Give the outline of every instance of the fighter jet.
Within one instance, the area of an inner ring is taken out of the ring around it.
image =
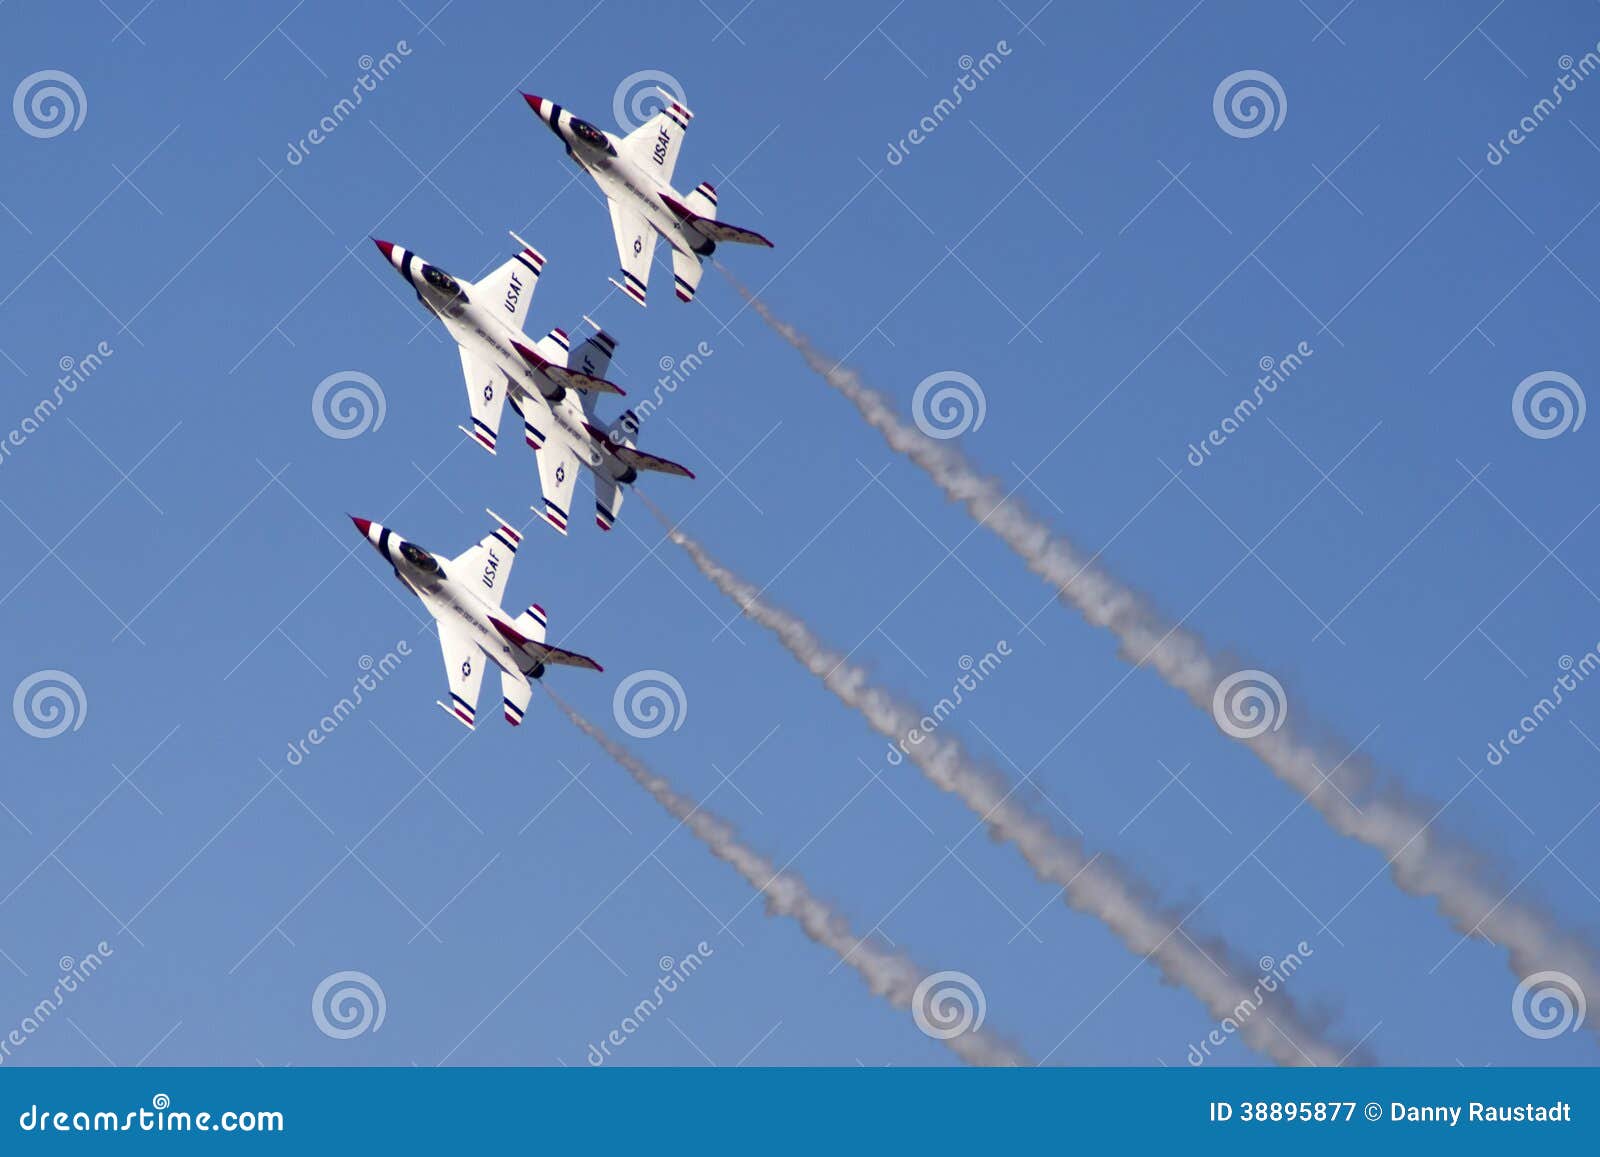
[[[545,262],[542,255],[512,233],[522,250],[477,284],[453,276],[402,247],[383,240],[373,240],[388,261],[411,284],[423,306],[438,317],[458,345],[474,427],[460,429],[493,454],[508,386],[556,400],[569,391],[624,393],[620,388],[598,375],[569,371],[564,348],[554,360],[538,350],[523,331],[530,301]]]
[[[523,250],[478,285],[463,282],[399,246],[377,240],[378,247],[415,289],[424,306],[437,315],[458,343],[474,428],[459,427],[477,443],[494,454],[505,400],[523,418],[526,442],[536,451],[543,501],[531,508],[565,536],[580,463],[593,471],[597,525],[610,531],[622,504],[621,485],[635,481],[641,469],[694,478],[686,467],[636,449],[637,420],[630,411],[608,427],[594,412],[595,394],[624,392],[605,378],[616,347],[615,339],[586,317],[595,332],[572,350],[567,332],[557,327],[531,344],[523,329],[527,308],[545,258],[513,234]]]
[[[507,619],[500,606],[521,537],[505,520],[489,511],[497,527],[478,544],[456,558],[442,560],[386,527],[367,519],[351,516],[355,527],[393,568],[397,579],[419,598],[436,621],[452,702],[438,705],[471,730],[475,728],[476,708],[487,659],[500,667],[505,719],[514,726],[521,724],[532,695],[532,681],[542,677],[549,663],[601,671],[600,665],[588,657],[545,644],[546,614],[536,603],[514,619]]]
[[[656,237],[663,236],[672,247],[675,288],[679,300],[691,301],[702,276],[702,259],[711,256],[718,241],[773,246],[762,234],[716,220],[717,195],[711,183],[703,182],[685,197],[670,184],[682,141],[693,114],[663,91],[666,103],[659,114],[623,138],[614,136],[575,116],[554,102],[523,93],[530,107],[565,144],[568,155],[593,178],[607,198],[624,280],[611,282],[643,307]]]
[[[518,392],[511,399],[512,407],[523,417],[526,442],[536,453],[543,505],[531,508],[562,534],[567,535],[571,502],[580,464],[590,469],[594,484],[596,524],[604,531],[610,531],[623,503],[622,485],[635,482],[641,470],[694,478],[692,471],[682,465],[636,449],[635,440],[639,423],[633,410],[626,411],[608,427],[601,427],[591,395],[567,393],[555,400]],[[584,372],[603,372],[616,343],[596,326],[596,333],[574,352],[574,359]],[[556,330],[545,341],[551,342],[550,356],[565,348],[566,335]]]

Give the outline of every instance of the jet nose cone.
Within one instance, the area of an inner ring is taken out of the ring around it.
[[[537,115],[544,116],[544,107],[546,103],[541,97],[525,93],[522,93],[523,97],[530,107]]]
[[[371,520],[354,516],[350,516],[352,521],[359,533],[366,537],[370,537]]]
[[[395,247],[393,244],[387,241],[373,238],[374,243],[388,260],[393,261],[393,251]]]

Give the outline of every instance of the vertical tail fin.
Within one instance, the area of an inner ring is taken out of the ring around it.
[[[684,204],[699,217],[710,219],[716,219],[717,196],[714,187],[708,182],[703,182],[684,198]]]
[[[547,616],[543,608],[537,604],[532,604],[511,622],[524,637],[543,644],[546,638]]]
[[[614,481],[596,471],[593,475],[596,501],[596,521],[601,530],[608,531],[613,527],[623,502],[623,489]]]

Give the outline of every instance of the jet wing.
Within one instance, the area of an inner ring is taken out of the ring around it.
[[[449,562],[446,573],[469,586],[484,602],[496,607],[501,605],[504,590],[508,584],[514,558],[521,539],[521,534],[493,511],[487,512],[499,525],[476,545]]]
[[[472,429],[460,428],[491,453],[495,453],[498,429],[503,411],[507,384],[504,375],[498,368],[474,357],[463,347],[458,347],[473,423]]]
[[[670,185],[678,155],[693,114],[677,102],[669,99],[669,103],[653,118],[630,133],[617,144],[617,151],[645,171],[654,175],[662,184]]]
[[[447,677],[449,681],[451,702],[438,701],[440,706],[470,729],[475,729],[475,713],[485,665],[489,662],[477,640],[469,633],[465,624],[442,618],[436,621]]]
[[[646,292],[650,267],[658,234],[638,210],[611,199],[608,203],[624,281],[611,281],[642,306],[646,304]]]
[[[522,332],[534,289],[546,258],[530,247],[523,245],[522,249],[512,258],[477,283],[475,297],[494,312],[515,332]]]
[[[571,503],[579,470],[579,460],[571,448],[560,437],[547,441],[536,453],[543,503],[532,508],[563,535],[567,534]]]

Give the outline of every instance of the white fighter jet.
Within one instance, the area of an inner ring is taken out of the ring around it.
[[[517,255],[476,285],[454,277],[400,246],[376,240],[379,250],[415,289],[424,306],[441,320],[458,344],[474,428],[459,427],[487,451],[494,454],[505,400],[523,418],[526,442],[536,451],[543,503],[531,508],[565,536],[580,463],[593,473],[597,525],[610,531],[622,505],[621,485],[633,483],[641,470],[695,477],[686,467],[635,448],[637,421],[630,410],[608,427],[594,412],[596,394],[624,392],[605,378],[617,341],[591,320],[595,333],[572,350],[567,332],[559,328],[532,342],[522,328],[544,258],[513,234],[522,248]]]
[[[523,94],[530,107],[564,143],[569,156],[594,179],[607,198],[621,265],[622,282],[611,282],[643,306],[651,263],[658,234],[671,245],[676,293],[680,300],[691,301],[701,279],[703,259],[712,254],[718,241],[773,246],[762,234],[716,220],[717,197],[713,185],[704,181],[685,197],[670,184],[681,144],[693,114],[664,91],[665,106],[655,117],[623,138],[610,134],[544,98]]]
[[[535,450],[544,505],[531,507],[564,536],[568,533],[569,512],[580,463],[590,470],[594,484],[596,524],[604,531],[610,531],[623,503],[622,485],[635,482],[641,470],[694,478],[692,471],[676,462],[638,450],[634,441],[639,421],[631,409],[606,428],[600,426],[590,396],[568,393],[555,401],[527,395],[513,396],[511,404],[523,418],[526,442]],[[580,348],[580,365],[590,365],[585,347],[598,346],[603,350],[612,343],[605,331],[599,331]],[[548,340],[564,343],[565,334],[552,334]]]
[[[505,717],[509,724],[520,725],[532,695],[532,681],[542,677],[549,663],[601,671],[600,665],[588,657],[545,644],[546,614],[536,603],[513,619],[507,619],[500,606],[521,536],[504,520],[490,511],[498,526],[477,545],[453,559],[442,560],[383,525],[351,515],[356,528],[394,569],[396,577],[420,600],[436,621],[452,702],[438,704],[467,727],[475,729],[476,706],[487,660],[500,667]]]
[[[379,250],[416,292],[421,303],[440,320],[458,345],[474,429],[462,430],[493,454],[508,387],[556,399],[569,390],[623,394],[621,389],[602,377],[568,370],[565,351],[554,361],[538,350],[524,331],[529,304],[546,259],[514,234],[522,250],[477,284],[455,277],[400,246],[374,238]]]

